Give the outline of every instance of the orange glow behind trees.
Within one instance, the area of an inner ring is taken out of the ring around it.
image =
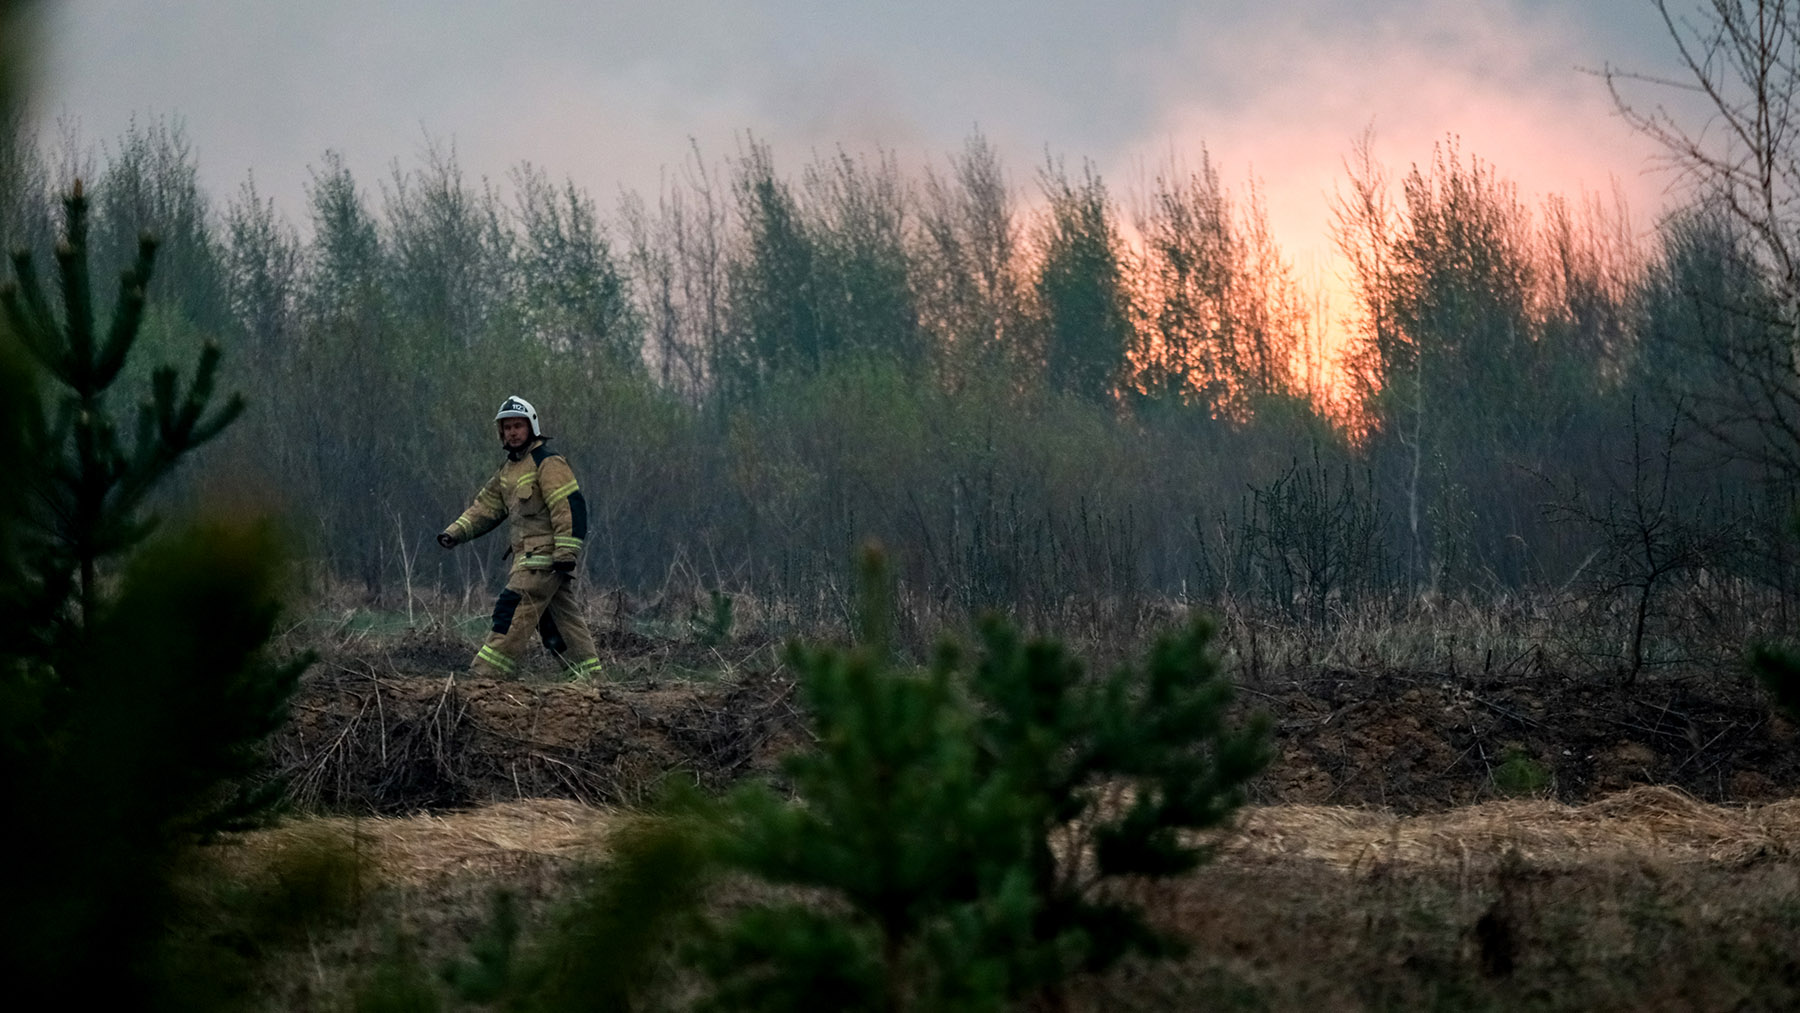
[[[1538,491],[1475,474],[1536,467],[1574,426],[1583,402],[1609,398],[1633,364],[1638,258],[1623,210],[1591,198],[1527,203],[1498,169],[1444,144],[1434,159],[1390,174],[1365,147],[1354,148],[1338,190],[1338,270],[1298,272],[1280,244],[1260,183],[1229,191],[1209,156],[1165,171],[1120,200],[1091,167],[1065,174],[1050,160],[1033,186],[1017,186],[979,135],[941,171],[908,178],[895,159],[834,155],[791,170],[756,143],[714,172],[699,158],[652,200],[632,200],[608,223],[578,191],[530,174],[515,195],[466,181],[446,148],[375,193],[329,158],[309,195],[311,236],[285,229],[254,190],[213,216],[177,129],[153,123],[115,148],[133,155],[100,175],[114,193],[175,194],[168,209],[107,200],[123,233],[192,208],[191,257],[172,259],[169,283],[184,293],[224,292],[228,300],[171,299],[185,327],[243,342],[259,361],[253,384],[283,421],[262,433],[283,481],[379,580],[386,535],[358,533],[334,474],[335,451],[369,426],[354,405],[413,405],[429,419],[392,419],[382,432],[449,433],[500,362],[524,362],[508,385],[548,390],[570,422],[621,462],[649,454],[648,475],[686,491],[645,493],[629,526],[662,533],[612,543],[612,565],[632,574],[667,571],[666,556],[699,529],[795,582],[811,579],[791,561],[837,558],[835,537],[858,528],[930,545],[907,558],[916,573],[976,567],[960,586],[1011,589],[1210,574],[1243,545],[1217,541],[1218,519],[1320,444],[1337,490],[1350,464],[1402,521],[1416,582],[1439,565],[1430,519],[1471,517],[1470,497],[1506,496],[1513,515],[1494,523],[1493,547],[1532,527]],[[387,510],[426,512],[436,452],[396,455]],[[1088,572],[1064,567],[1064,547],[994,564],[989,557],[1039,538],[1062,547],[1088,539]],[[449,302],[419,303],[414,278],[461,278],[477,266],[480,284],[437,285]],[[30,221],[0,221],[6,241],[31,240]],[[693,516],[672,523],[685,495]],[[721,484],[740,498],[720,507]]]
[[[1122,394],[1179,402],[1225,420],[1247,421],[1266,399],[1301,399],[1356,439],[1383,422],[1371,402],[1412,368],[1424,318],[1401,319],[1402,300],[1453,280],[1455,271],[1491,269],[1513,323],[1495,333],[1521,348],[1587,360],[1601,377],[1618,380],[1632,351],[1628,304],[1644,263],[1623,194],[1550,195],[1534,210],[1496,165],[1462,153],[1455,137],[1445,139],[1426,165],[1413,164],[1397,181],[1376,159],[1367,135],[1352,144],[1326,226],[1335,257],[1329,266],[1303,279],[1275,239],[1262,191],[1253,180],[1240,201],[1225,187],[1204,148],[1197,168],[1165,170],[1129,202],[1136,208],[1128,223],[1101,190],[1118,270],[1119,297],[1133,332],[1117,387]],[[1458,326],[1438,309],[1439,337],[1475,354],[1494,349],[1494,341],[1474,334],[1475,316]],[[1044,248],[1026,245],[1013,277],[1037,277],[1044,268]],[[1023,211],[1015,217],[1041,222],[1054,208]],[[1487,257],[1487,268],[1466,260]]]
[[[1331,234],[1345,265],[1351,300],[1337,370],[1329,385],[1364,418],[1370,401],[1407,383],[1417,383],[1433,351],[1424,344],[1437,340],[1459,370],[1477,366],[1483,356],[1531,356],[1580,360],[1600,378],[1618,380],[1630,353],[1630,295],[1644,267],[1624,200],[1616,191],[1610,205],[1595,194],[1582,195],[1578,204],[1553,194],[1535,215],[1494,165],[1461,153],[1455,138],[1446,139],[1427,166],[1413,165],[1401,181],[1398,196],[1365,137],[1356,144],[1335,203]],[[1496,321],[1504,322],[1492,335],[1481,331]]]
[[[1136,224],[1141,241],[1134,279],[1141,313],[1140,336],[1132,357],[1133,389],[1150,396],[1170,397],[1203,406],[1220,417],[1247,418],[1261,399],[1290,396],[1305,389],[1305,354],[1314,322],[1307,317],[1304,295],[1274,243],[1260,199],[1253,187],[1247,205],[1236,209],[1203,151],[1200,169],[1189,174],[1158,177],[1148,210]]]

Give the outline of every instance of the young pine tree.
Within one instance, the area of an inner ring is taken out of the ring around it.
[[[104,328],[93,312],[87,266],[87,202],[78,181],[65,202],[66,237],[57,250],[61,305],[54,309],[27,254],[14,255],[16,278],[0,290],[0,464],[12,479],[0,503],[0,817],[16,865],[0,882],[0,975],[29,1008],[83,997],[118,1008],[193,1007],[169,978],[166,927],[174,901],[172,871],[188,842],[239,823],[269,805],[272,791],[256,786],[261,741],[282,721],[302,663],[277,664],[265,652],[279,606],[281,552],[271,524],[257,518],[210,516],[154,537],[146,500],[178,465],[240,414],[241,400],[212,405],[219,350],[208,346],[185,384],[175,368],[156,369],[126,439],[113,415],[115,387],[136,340],[156,245],[146,237],[121,281],[115,310]]]
[[[1243,799],[1246,783],[1268,760],[1266,729],[1259,720],[1240,727],[1226,714],[1232,693],[1209,654],[1210,627],[1199,621],[1158,641],[1142,664],[1093,675],[1054,641],[1024,639],[1000,618],[981,623],[980,646],[972,659],[946,646],[923,673],[890,665],[879,618],[865,621],[865,643],[853,649],[797,645],[788,654],[809,706],[818,745],[787,760],[795,803],[756,787],[737,794],[720,847],[725,867],[802,891],[800,900],[751,905],[729,918],[703,950],[719,1009],[787,1009],[803,1002],[857,1010],[997,1009],[1026,998],[1054,998],[1068,975],[1107,968],[1129,953],[1163,954],[1176,947],[1108,884],[1175,876],[1191,871],[1207,857],[1192,832],[1220,827]],[[885,585],[878,555],[865,559],[870,602]]]
[[[1142,664],[1094,676],[1053,641],[1024,639],[1001,618],[986,618],[973,657],[946,645],[922,672],[892,662],[886,569],[874,552],[865,557],[861,643],[852,648],[795,643],[787,656],[802,685],[816,743],[784,761],[793,798],[753,785],[715,802],[683,796],[663,814],[639,819],[611,839],[609,860],[546,932],[515,956],[503,905],[489,936],[505,945],[478,947],[445,977],[464,999],[535,1011],[660,1008],[677,981],[683,1007],[723,1010],[937,1011],[1060,1008],[1069,976],[1105,970],[1127,954],[1167,955],[1180,942],[1152,928],[1116,885],[1187,874],[1209,854],[1194,832],[1222,827],[1270,755],[1265,721],[1238,723],[1227,714],[1232,692],[1209,653],[1210,627],[1200,620],[1158,641]]]

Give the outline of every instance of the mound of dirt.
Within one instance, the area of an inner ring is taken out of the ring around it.
[[[1255,797],[1261,802],[1386,806],[1402,813],[1441,810],[1510,794],[1536,795],[1576,805],[1637,785],[1671,785],[1710,802],[1755,802],[1800,794],[1800,740],[1792,723],[1774,714],[1748,679],[1723,676],[1701,681],[1618,683],[1532,672],[1498,679],[1425,673],[1329,671],[1245,695],[1274,718],[1281,757],[1262,780]]]
[[[638,803],[666,776],[688,776],[705,786],[718,787],[750,769],[772,769],[775,757],[795,745],[804,733],[792,700],[794,685],[776,677],[751,675],[724,684],[667,688],[636,688],[402,676],[340,674],[308,680],[295,704],[294,718],[274,742],[276,764],[295,802],[303,807],[393,813],[528,798],[566,798],[592,805]]]
[[[275,740],[276,759],[296,802],[311,808],[394,813],[530,798],[564,798],[596,805],[640,802],[670,773],[716,788],[748,773],[773,771],[779,755],[808,739],[793,684],[768,645],[735,644],[719,649],[616,633],[602,646],[609,682],[592,688],[545,680],[555,671],[547,656],[531,661],[524,681],[456,680],[446,674],[466,666],[470,646],[458,636],[412,632],[399,638],[354,644],[330,653],[306,678],[289,727]],[[1502,797],[1525,796],[1578,805],[1639,785],[1669,785],[1713,804],[1757,802],[1800,795],[1800,733],[1773,712],[1748,678],[1725,672],[1708,679],[1646,680],[1630,685],[1536,670],[1504,674],[1330,670],[1292,673],[1245,688],[1239,699],[1273,718],[1279,758],[1252,789],[1259,804],[1378,806],[1403,814],[1439,811]]]

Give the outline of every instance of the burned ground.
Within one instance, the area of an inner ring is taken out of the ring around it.
[[[294,718],[273,743],[276,761],[294,801],[304,808],[384,813],[460,807],[507,799],[562,798],[590,804],[633,804],[644,800],[667,777],[687,777],[708,788],[719,787],[749,771],[773,769],[779,754],[797,743],[803,733],[790,682],[779,675],[779,666],[745,667],[704,680],[665,680],[646,673],[678,669],[667,656],[644,661],[660,649],[649,641],[608,643],[610,670],[624,678],[590,687],[550,681],[452,678],[468,651],[454,639],[411,633],[392,644],[328,653],[307,676],[294,705]]]
[[[1732,671],[1644,678],[1634,685],[1537,666],[1512,672],[1266,668],[1241,688],[1240,706],[1270,716],[1279,756],[1219,844],[1215,860],[1192,875],[1142,888],[1146,913],[1190,944],[1179,960],[1135,962],[1074,984],[1069,1009],[1483,1009],[1790,1008],[1800,993],[1800,882],[1794,841],[1800,818],[1800,741],[1745,676]],[[258,988],[267,1009],[337,1009],[407,947],[421,967],[449,966],[494,924],[495,896],[515,899],[528,926],[543,927],[606,853],[608,836],[671,775],[717,789],[745,777],[779,777],[779,756],[808,742],[802,702],[775,642],[708,645],[613,632],[605,641],[606,680],[594,688],[561,683],[547,657],[532,656],[520,681],[452,679],[470,652],[463,635],[413,632],[389,638],[350,638],[322,649],[275,750],[296,802],[320,814],[229,842],[219,859],[248,877],[319,835],[334,836],[362,863],[354,918],[269,961]]]
[[[1412,817],[1362,807],[1287,805],[1250,807],[1218,837],[1214,861],[1191,875],[1131,889],[1155,923],[1188,941],[1187,954],[1171,961],[1131,961],[1107,975],[1075,981],[1070,1010],[1267,1009],[1788,1009],[1799,996],[1800,868],[1795,863],[1800,801],[1717,807],[1668,788],[1640,787],[1576,807],[1545,800],[1505,800]],[[387,818],[338,816],[296,821],[224,842],[215,856],[226,871],[248,878],[331,841],[360,862],[355,917],[270,961],[260,988],[269,1009],[338,1009],[403,937],[428,968],[467,958],[470,942],[488,930],[499,893],[515,899],[530,925],[542,926],[557,905],[581,890],[630,812],[561,800],[538,799]]]
[[[780,755],[807,739],[801,706],[776,644],[734,644],[722,649],[615,633],[604,642],[608,678],[594,688],[555,681],[547,658],[536,659],[536,676],[517,681],[453,679],[469,650],[458,636],[413,632],[385,642],[358,641],[328,650],[307,676],[290,726],[275,741],[277,763],[301,807],[393,814],[529,798],[562,798],[592,804],[631,804],[645,800],[670,775],[716,789],[748,774],[773,775]],[[1399,813],[1430,812],[1508,795],[1531,795],[1578,805],[1639,784],[1668,785],[1710,802],[1752,802],[1788,797],[1800,789],[1800,745],[1793,724],[1773,714],[1748,677],[1734,672],[1623,682],[1538,669],[1504,674],[1326,670],[1267,673],[1240,695],[1243,706],[1270,715],[1280,757],[1253,789],[1254,803],[1382,806]]]
[[[1301,675],[1247,695],[1276,719],[1281,757],[1263,779],[1257,801],[1386,806],[1405,813],[1438,810],[1511,793],[1538,794],[1572,804],[1589,801],[1635,785],[1671,785],[1710,802],[1749,802],[1791,796],[1800,785],[1800,746],[1792,723],[1774,714],[1747,675],[1728,673],[1680,679],[1623,682],[1536,672],[1498,678],[1434,673],[1335,671]]]

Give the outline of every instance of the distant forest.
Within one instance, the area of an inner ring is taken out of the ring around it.
[[[1351,270],[1347,349],[1326,349],[1315,302],[1272,239],[1254,186],[1230,190],[1207,159],[1121,196],[1091,168],[1051,162],[1016,175],[978,135],[939,169],[908,175],[890,158],[837,154],[785,168],[754,140],[717,163],[692,151],[657,194],[627,196],[609,211],[575,184],[523,165],[501,180],[469,179],[445,145],[377,180],[358,180],[334,153],[314,165],[298,223],[248,181],[224,199],[200,189],[194,154],[178,123],[145,121],[96,153],[58,153],[16,123],[0,147],[0,240],[49,265],[63,190],[79,175],[94,201],[95,278],[116,277],[145,230],[161,241],[145,343],[182,362],[207,338],[224,345],[228,379],[252,404],[182,494],[278,507],[323,576],[390,603],[408,586],[477,587],[495,578],[500,552],[441,554],[430,543],[496,463],[491,414],[508,393],[528,396],[581,479],[593,517],[586,571],[591,586],[646,596],[676,584],[754,597],[802,624],[845,614],[854,547],[870,536],[886,544],[912,612],[951,616],[993,606],[1045,622],[1083,610],[1133,616],[1161,601],[1225,604],[1328,625],[1365,610],[1461,597],[1564,595],[1579,616],[1632,633],[1619,658],[1636,672],[1685,629],[1785,622],[1796,585],[1794,512],[1800,441],[1794,312],[1732,218],[1696,202],[1635,235],[1620,208],[1593,197],[1524,203],[1500,166],[1448,142],[1400,172],[1351,143],[1330,228]]]

